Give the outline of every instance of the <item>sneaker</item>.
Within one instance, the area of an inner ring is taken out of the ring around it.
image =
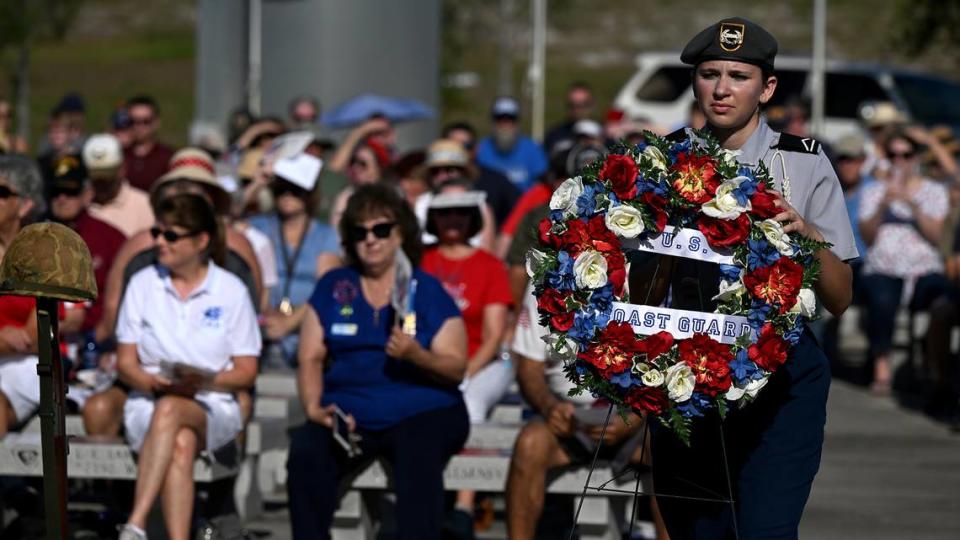
[[[148,540],[145,531],[134,525],[127,523],[120,529],[118,540]]]

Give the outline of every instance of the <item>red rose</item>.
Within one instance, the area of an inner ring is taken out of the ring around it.
[[[788,353],[788,343],[780,337],[771,323],[766,323],[761,329],[757,342],[748,348],[748,357],[760,367],[768,371],[773,372],[786,361]]]
[[[618,297],[623,295],[624,284],[626,279],[625,258],[621,252],[606,253],[604,256],[608,266],[607,272],[608,278],[608,282],[612,285],[614,293]]]
[[[729,365],[733,358],[733,354],[728,346],[715,341],[706,334],[696,333],[690,338],[680,342],[678,349],[680,359],[691,368],[696,378],[696,389],[706,395],[715,396],[719,393],[727,391],[732,384]]]
[[[589,244],[590,235],[587,229],[587,225],[580,219],[573,219],[567,223],[567,230],[560,235],[559,243],[561,249],[568,251],[571,257],[576,258]]]
[[[758,268],[751,272],[744,275],[744,284],[754,297],[759,298],[771,305],[778,305],[781,313],[785,313],[796,304],[798,294],[802,285],[803,267],[788,257],[781,257],[773,265]]]
[[[574,320],[574,313],[572,312],[555,315],[551,317],[549,323],[556,331],[565,332],[572,328]]]
[[[779,198],[779,194],[767,190],[766,185],[759,181],[756,191],[751,199],[751,213],[762,219],[770,219],[779,214],[782,210],[773,203]]]
[[[566,313],[568,310],[566,304],[567,299],[571,296],[571,292],[562,292],[553,288],[546,288],[541,294],[537,301],[538,312],[551,316],[562,313]]]
[[[632,157],[624,155],[614,154],[609,154],[599,172],[599,178],[602,180],[608,180],[611,184],[612,190],[621,201],[633,199],[637,193],[636,181],[638,174],[638,169]]]
[[[549,247],[555,249],[560,249],[561,243],[561,235],[552,233],[551,230],[553,224],[550,218],[545,218],[540,221],[538,226],[539,232],[539,238],[541,246]]]
[[[651,192],[645,192],[640,198],[648,207],[653,213],[656,228],[658,232],[662,232],[666,226],[667,220],[667,216],[666,209],[667,201],[663,198]]]
[[[662,388],[658,388],[643,386],[638,386],[631,389],[629,393],[624,400],[627,405],[638,411],[655,415],[660,415],[668,406],[669,402],[665,393]]]
[[[596,343],[587,350],[578,354],[579,358],[589,363],[598,369],[605,378],[613,374],[621,372],[632,367],[634,353],[636,346],[636,338],[630,325],[622,322],[610,322],[606,328],[599,333]]]
[[[729,248],[743,243],[749,235],[750,221],[746,214],[741,214],[735,219],[729,220],[714,218],[709,216],[703,215],[698,219],[697,225],[699,229],[704,235],[711,246],[715,248]]]
[[[588,221],[586,225],[586,238],[592,248],[597,251],[604,254],[621,251],[621,245],[619,239],[613,232],[608,229],[602,216],[595,216]]]
[[[676,162],[671,168],[677,175],[672,184],[682,198],[692,203],[703,204],[712,198],[720,184],[720,179],[716,173],[716,163],[710,156],[695,156],[690,153],[681,153],[678,157]]]
[[[670,350],[674,343],[674,338],[670,333],[662,331],[646,337],[638,345],[638,352],[646,354],[648,359],[651,361],[662,354]]]

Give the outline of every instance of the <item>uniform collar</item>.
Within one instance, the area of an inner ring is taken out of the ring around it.
[[[775,144],[778,133],[769,128],[762,115],[758,121],[758,126],[739,150],[738,161],[742,164],[751,167],[757,167],[762,158],[769,149]]]

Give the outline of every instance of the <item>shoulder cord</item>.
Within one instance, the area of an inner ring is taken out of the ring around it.
[[[787,175],[784,156],[780,150],[777,149],[771,161],[771,167],[779,156],[782,175],[782,192],[787,203],[792,205],[791,196],[791,185],[789,177]]]

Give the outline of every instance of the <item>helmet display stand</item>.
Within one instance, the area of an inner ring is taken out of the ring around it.
[[[40,390],[39,416],[41,423],[45,529],[47,540],[67,540],[66,520],[67,466],[66,458],[68,451],[64,417],[66,390],[59,345],[58,301],[92,301],[97,295],[89,250],[78,234],[66,226],[54,223],[41,223],[25,227],[12,241],[0,266],[0,294],[36,297],[37,327],[38,371]]]

